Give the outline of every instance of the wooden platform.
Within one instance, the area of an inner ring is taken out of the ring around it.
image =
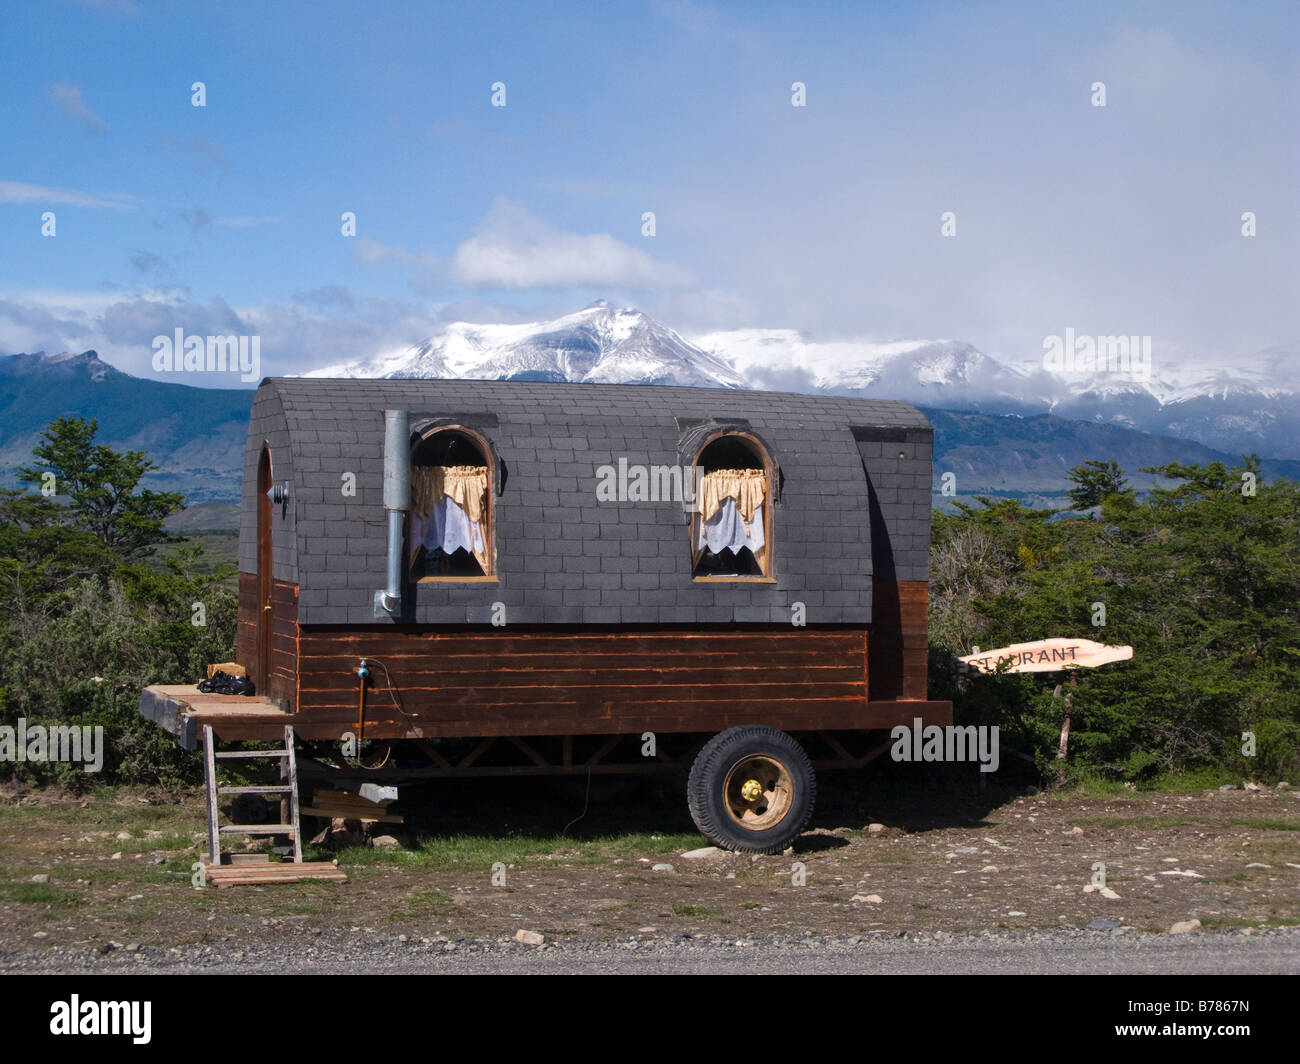
[[[207,862],[204,866],[204,874],[208,883],[221,887],[241,885],[258,885],[270,883],[291,883],[309,879],[316,879],[346,882],[348,877],[340,868],[329,862],[272,862],[263,854],[236,854],[232,864],[214,865]]]
[[[282,736],[284,725],[292,722],[292,716],[277,703],[265,697],[201,693],[195,685],[154,685],[142,691],[139,707],[141,715],[156,723],[179,740],[181,746],[188,750],[197,749],[202,727],[210,724],[220,738],[232,740],[253,739],[274,739]]]

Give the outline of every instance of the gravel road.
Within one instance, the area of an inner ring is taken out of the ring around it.
[[[612,945],[563,945],[538,948],[500,940],[460,942],[307,931],[299,938],[269,945],[243,942],[214,946],[194,945],[168,949],[123,947],[102,953],[71,948],[0,952],[0,973],[210,973],[313,974],[340,973],[395,974],[751,974],[759,962],[764,974],[1300,974],[1300,927],[1170,936],[1137,932],[1074,930],[968,934],[924,934],[837,939],[705,941],[633,941]]]

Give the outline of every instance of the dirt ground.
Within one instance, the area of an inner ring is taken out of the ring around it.
[[[852,936],[1095,927],[1167,932],[1175,922],[1199,919],[1204,930],[1300,924],[1300,795],[1294,788],[1106,796],[989,793],[948,796],[872,789],[841,777],[827,787],[811,829],[787,855],[755,857],[717,852],[693,860],[681,854],[704,846],[677,798],[636,781],[528,784],[497,781],[430,785],[402,793],[408,824],[392,829],[399,847],[313,848],[311,857],[338,860],[349,881],[195,889],[190,878],[205,839],[201,792],[165,796],[120,790],[88,798],[42,793],[0,795],[0,951],[155,949],[207,943],[265,942],[341,929],[433,942],[499,941],[527,928],[561,944],[680,940],[731,942],[803,935]]]

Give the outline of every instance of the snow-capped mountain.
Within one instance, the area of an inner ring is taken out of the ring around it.
[[[902,399],[925,406],[985,413],[1052,414],[1071,419],[1119,424],[1146,432],[1176,436],[1232,453],[1254,450],[1266,457],[1300,456],[1300,386],[1296,379],[1297,357],[1281,348],[1262,352],[1245,365],[1211,367],[1180,357],[1156,358],[1151,375],[1048,372],[1039,354],[1027,362],[992,356],[965,342],[953,339],[820,342],[789,329],[739,329],[684,337],[633,307],[617,308],[602,300],[580,311],[549,321],[513,325],[456,323],[410,349],[369,360],[331,366],[309,374],[322,377],[458,378],[543,380],[732,387]]]
[[[453,323],[438,335],[406,351],[368,361],[328,367],[308,375],[323,377],[453,378],[539,380],[603,383],[638,383],[701,386],[742,387],[746,382],[728,365],[685,341],[680,335],[634,308],[616,308],[602,300],[580,311],[548,322],[514,325]]]

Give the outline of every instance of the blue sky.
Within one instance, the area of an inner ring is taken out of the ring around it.
[[[262,335],[264,373],[289,373],[416,343],[448,320],[521,320],[568,312],[599,298],[638,305],[683,332],[750,326],[797,328],[818,339],[958,337],[1009,359],[1034,357],[1048,333],[1148,334],[1191,360],[1233,362],[1297,340],[1300,4],[1195,4],[698,4],[675,0],[608,4],[154,3],[149,0],[50,0],[6,7],[0,59],[0,352],[94,348],[125,370],[146,375],[155,334],[241,331]],[[341,212],[357,213],[357,237],[340,235]],[[956,212],[957,236],[940,236],[941,212]],[[1256,212],[1257,236],[1241,236],[1241,212]],[[807,107],[790,106],[793,82],[807,85]],[[206,83],[206,107],[191,106],[192,82]],[[506,107],[491,107],[492,83],[506,83]],[[1106,83],[1106,107],[1091,106],[1091,84]],[[56,212],[56,236],[41,236],[44,211]],[[656,213],[656,235],[642,236],[642,212]]]

